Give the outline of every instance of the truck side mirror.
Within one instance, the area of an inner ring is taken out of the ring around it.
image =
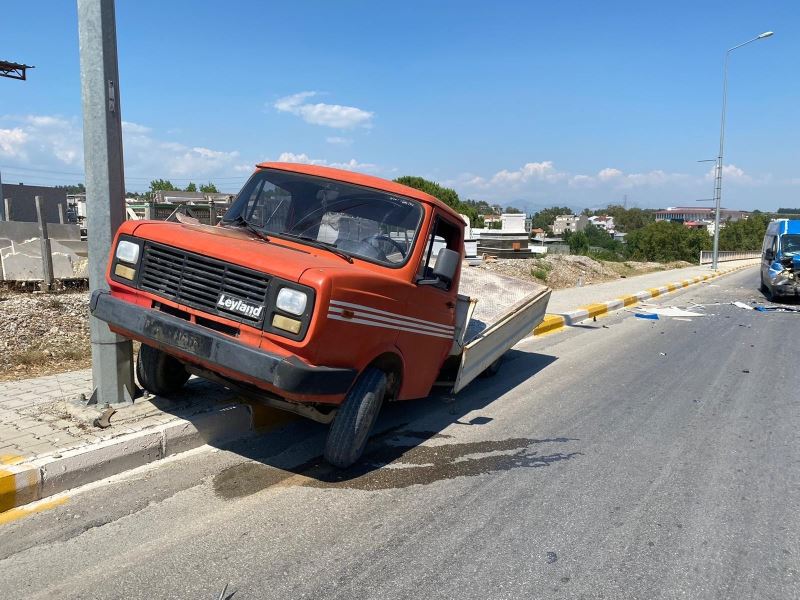
[[[443,247],[438,253],[435,266],[433,270],[433,276],[450,284],[455,277],[461,261],[460,253]]]
[[[765,250],[764,255],[765,260],[769,261],[770,262],[774,261],[775,257],[774,251],[770,248],[769,248]]]
[[[432,272],[432,278],[428,279],[421,279],[417,281],[417,285],[436,285],[441,283],[445,283],[449,286],[452,282],[459,268],[461,260],[461,256],[459,252],[445,248],[441,248],[437,256],[436,263]]]

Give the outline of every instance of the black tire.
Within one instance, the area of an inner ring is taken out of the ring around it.
[[[761,272],[760,277],[760,291],[766,296],[768,295],[769,291],[767,286],[764,280],[763,273],[764,272]]]
[[[325,461],[338,468],[346,468],[358,461],[363,452],[384,400],[387,388],[387,376],[382,370],[370,366],[364,371],[348,394],[338,411],[328,433],[324,453]]]
[[[501,367],[503,360],[503,355],[501,355],[478,376],[482,378],[487,378],[495,376],[499,371]]]
[[[162,396],[173,394],[180,390],[191,376],[180,361],[155,348],[143,344],[139,351],[136,366],[136,375],[142,387],[152,394]]]

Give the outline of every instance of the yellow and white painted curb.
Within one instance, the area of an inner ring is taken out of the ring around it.
[[[753,263],[715,272],[704,275],[669,283],[663,286],[649,289],[607,301],[590,304],[573,311],[554,314],[547,313],[542,322],[533,332],[534,336],[552,333],[595,317],[619,310],[638,303],[686,288],[692,285],[706,281],[744,269],[752,267],[757,263]]]
[[[232,440],[254,433],[275,429],[299,418],[289,413],[243,401],[238,404],[227,404],[187,419],[177,418],[170,422],[88,445],[42,456],[25,458],[13,455],[0,455],[0,525],[64,503],[65,499],[25,507],[24,505],[64,493],[68,490],[104,479],[163,458],[210,443],[214,444]]]

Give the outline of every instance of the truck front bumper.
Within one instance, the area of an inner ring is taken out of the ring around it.
[[[186,360],[197,362],[213,371],[215,366],[221,367],[222,372],[239,374],[244,380],[254,380],[266,383],[287,395],[304,396],[326,396],[346,393],[358,374],[354,369],[324,367],[308,365],[294,356],[285,357],[243,344],[228,336],[154,309],[146,308],[113,297],[108,290],[95,290],[91,296],[90,311],[93,316],[107,323],[115,330],[119,330],[139,340],[152,345]]]

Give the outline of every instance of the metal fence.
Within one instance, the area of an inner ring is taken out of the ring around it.
[[[757,251],[718,251],[718,261],[721,262],[736,260],[760,258],[761,253]],[[713,260],[713,251],[701,251],[699,264],[711,264]]]

